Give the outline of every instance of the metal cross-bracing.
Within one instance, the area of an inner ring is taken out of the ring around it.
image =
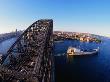
[[[52,82],[54,80],[53,75],[54,68],[53,67],[54,63],[53,62],[52,50],[53,44],[53,20],[49,19],[42,19],[35,22],[27,28],[24,32],[11,47],[8,51],[7,54],[7,56],[5,60],[0,67],[0,74],[1,78],[5,81],[10,81],[14,82],[18,81],[31,82]]]

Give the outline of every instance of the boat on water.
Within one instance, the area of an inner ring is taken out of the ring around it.
[[[98,54],[99,50],[99,46],[97,49],[94,49],[90,51],[83,51],[77,48],[73,47],[69,47],[67,51],[67,56],[83,56],[90,55],[94,55]]]
[[[63,43],[65,41],[61,40],[57,40],[59,41],[53,41],[56,43]]]

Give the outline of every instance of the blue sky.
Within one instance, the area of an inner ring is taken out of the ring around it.
[[[54,20],[54,30],[68,31],[79,32],[87,32],[95,34],[104,35],[109,35],[110,33],[110,0],[0,0],[0,33],[8,32],[13,31],[17,28],[17,29],[21,30],[25,29],[36,20],[45,18],[49,18]]]

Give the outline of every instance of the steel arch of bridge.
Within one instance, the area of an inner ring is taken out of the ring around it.
[[[23,33],[16,41],[7,52],[7,56],[5,60],[1,66],[0,67],[0,73],[4,81],[23,81],[21,80],[28,82],[52,82],[53,78],[53,58],[52,54],[53,38],[53,20],[51,19],[42,19],[35,22],[26,29]]]

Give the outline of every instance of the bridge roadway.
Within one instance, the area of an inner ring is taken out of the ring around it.
[[[0,67],[0,73],[3,80],[10,81],[14,81],[14,80],[18,81],[24,80],[26,82],[52,82],[53,78],[53,59],[52,53],[53,39],[53,22],[54,21],[45,19],[44,21],[43,19],[35,22],[24,31],[24,32],[18,39],[11,47],[7,53],[7,56],[5,60]]]

